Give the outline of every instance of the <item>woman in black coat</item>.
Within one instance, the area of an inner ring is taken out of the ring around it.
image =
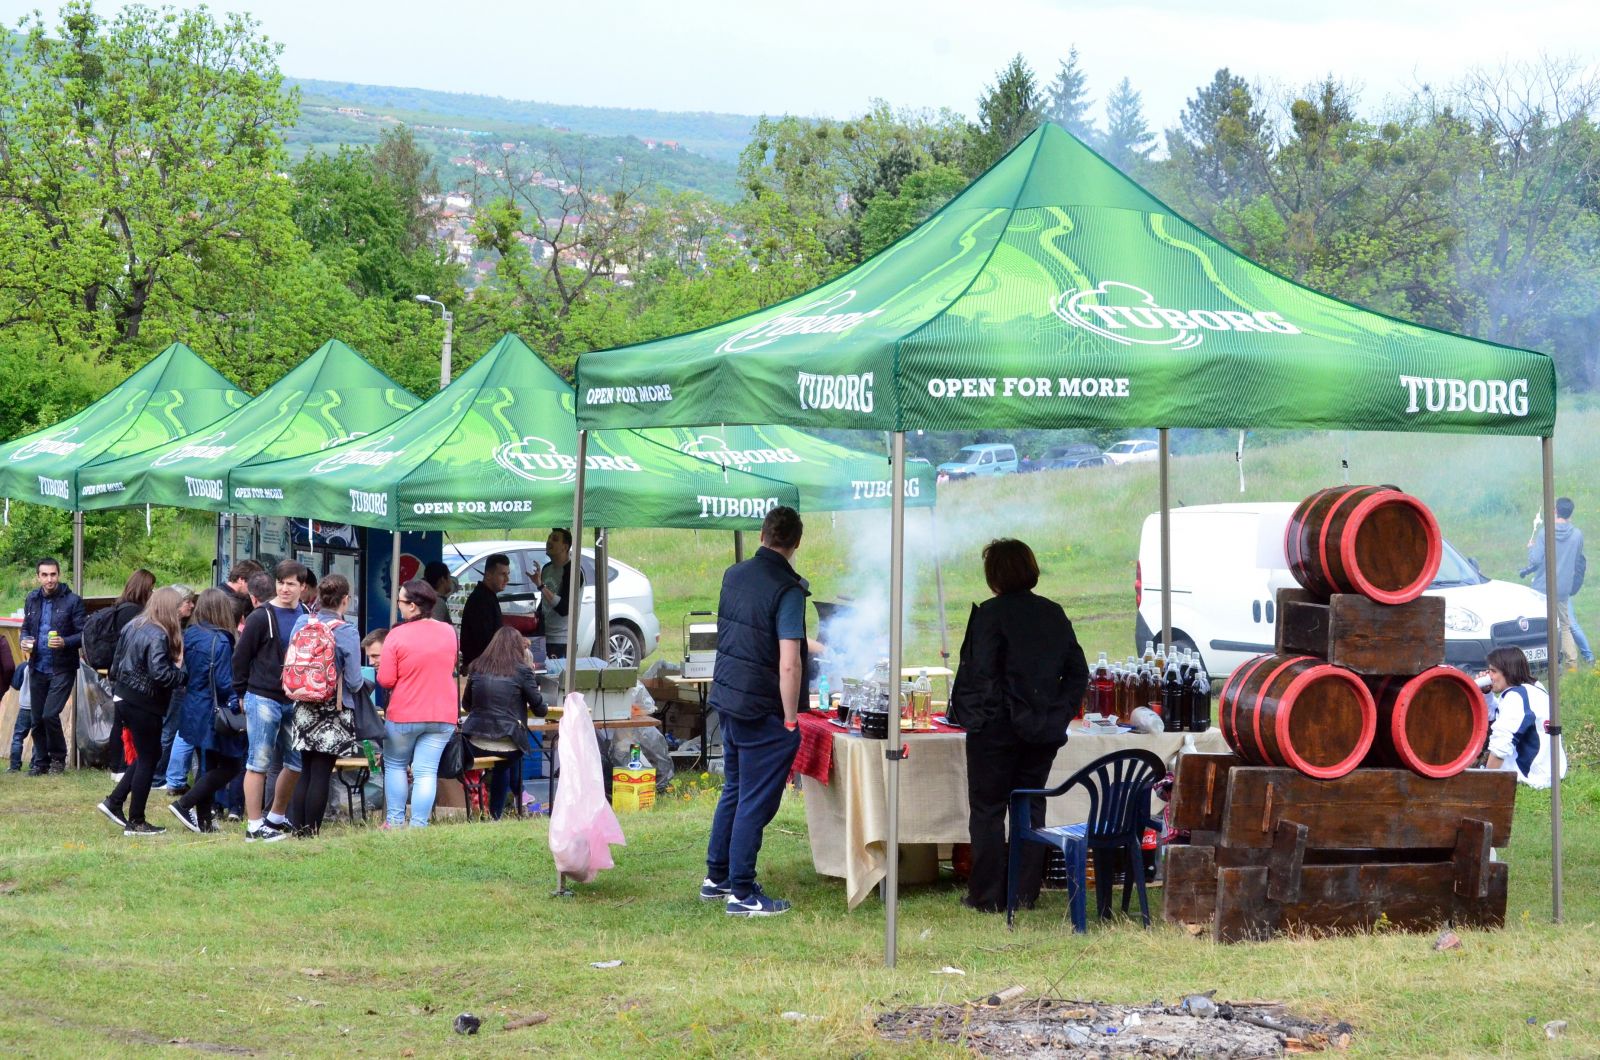
[[[959,669],[951,697],[950,717],[967,730],[966,755],[972,867],[964,905],[990,913],[1006,909],[1008,852],[1005,826],[1009,796],[1012,790],[1044,787],[1055,755],[1067,739],[1067,726],[1088,687],[1088,667],[1069,620],[1059,605],[1034,593],[1040,574],[1034,554],[1025,543],[1011,538],[991,541],[983,553],[985,576],[994,596],[972,610],[960,656]],[[1032,906],[1042,885],[1044,848],[1030,843],[1024,850],[1019,891],[1021,905]],[[1032,821],[1037,828],[1045,824],[1044,798],[1032,799]]]
[[[520,782],[522,757],[531,751],[527,727],[529,712],[541,718],[548,713],[530,665],[527,642],[516,629],[504,625],[492,636],[487,647],[469,666],[467,683],[463,693],[462,708],[468,715],[459,727],[473,754],[503,756],[491,772],[489,798],[492,818],[501,818],[507,793],[516,787],[515,797],[521,799]]]
[[[145,821],[146,803],[160,752],[162,726],[174,691],[185,684],[180,607],[184,595],[170,587],[157,590],[151,595],[142,613],[127,625],[120,638],[111,673],[116,714],[131,735],[137,755],[136,762],[124,772],[113,791],[96,808],[123,829],[124,836],[160,835],[164,830]],[[123,811],[125,800],[128,804],[126,816]]]

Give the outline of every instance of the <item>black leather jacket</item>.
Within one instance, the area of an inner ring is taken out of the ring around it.
[[[469,716],[461,723],[461,732],[469,741],[475,736],[483,739],[512,740],[523,753],[527,754],[530,748],[526,724],[529,711],[539,717],[544,717],[547,711],[534,675],[528,667],[519,667],[515,676],[476,674],[471,675],[463,692],[462,706]]]
[[[174,663],[165,633],[159,626],[146,622],[134,621],[126,627],[120,639],[111,672],[114,683],[114,693],[122,700],[123,706],[165,716],[170,702],[172,692],[186,683],[186,672]]]

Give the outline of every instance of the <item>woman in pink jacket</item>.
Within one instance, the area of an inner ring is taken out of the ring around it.
[[[397,601],[401,621],[384,640],[377,680],[389,692],[383,745],[386,828],[396,828],[404,825],[409,792],[411,827],[426,827],[436,798],[438,763],[458,721],[455,669],[458,647],[453,625],[430,618],[438,598],[435,590],[425,581],[416,578],[401,585]],[[407,766],[413,777],[408,785]]]

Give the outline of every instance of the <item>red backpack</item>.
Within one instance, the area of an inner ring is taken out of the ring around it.
[[[282,671],[282,686],[289,699],[296,702],[321,703],[335,698],[340,690],[336,648],[333,630],[344,623],[336,621],[326,624],[313,617],[292,635],[285,653]]]

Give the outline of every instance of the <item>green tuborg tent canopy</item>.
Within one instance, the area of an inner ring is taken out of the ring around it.
[[[1168,430],[1174,427],[1260,427],[1498,434],[1541,438],[1546,512],[1552,509],[1556,377],[1548,356],[1406,323],[1315,292],[1248,261],[1187,222],[1059,127],[1046,123],[921,226],[870,260],[814,291],[731,322],[641,345],[584,355],[577,366],[581,430],[769,423],[894,431],[895,472],[902,470],[907,429],[1160,427],[1163,636],[1170,638]],[[897,950],[899,717],[890,711],[885,962],[893,967]],[[896,489],[891,531],[889,644],[891,673],[902,665],[904,498]],[[1561,919],[1560,783],[1552,785],[1553,908]],[[1547,577],[1549,658],[1558,658],[1554,566]],[[1559,734],[1559,666],[1549,673],[1552,732]],[[1546,549],[1554,551],[1553,520],[1545,520]]]
[[[78,507],[80,471],[90,464],[144,451],[188,434],[243,406],[250,398],[184,345],[175,342],[103,397],[65,421],[0,446],[0,495],[69,510]]]
[[[1149,426],[1318,428],[1549,435],[1554,424],[1555,374],[1549,357],[1401,322],[1309,290],[1248,261],[1189,224],[1064,131],[1046,124],[920,227],[872,259],[811,293],[731,322],[637,346],[588,354],[578,362],[579,426],[597,428],[767,423],[890,430]]]
[[[230,505],[235,511],[324,519],[392,530],[494,529],[539,522],[562,524],[572,509],[578,450],[571,387],[518,338],[508,334],[447,387],[410,414],[367,437],[309,455],[236,468],[229,476]],[[587,460],[596,525],[615,527],[687,527],[736,530],[756,528],[772,505],[798,503],[794,485],[710,464],[628,431],[602,433],[592,439]]]
[[[319,451],[381,429],[420,405],[421,401],[341,341],[330,340],[243,407],[193,433],[134,455],[96,463],[80,471],[79,484],[82,508],[90,510],[148,503],[221,512],[231,510],[224,486],[232,468]]]
[[[660,428],[640,432],[646,437],[703,459],[793,483],[799,491],[800,510],[811,512],[830,512],[887,507],[893,497],[888,454],[875,455],[831,442],[804,431],[781,425],[750,426],[739,425],[696,428]],[[921,461],[906,468],[906,504],[931,508],[936,502],[936,473],[931,465]]]

